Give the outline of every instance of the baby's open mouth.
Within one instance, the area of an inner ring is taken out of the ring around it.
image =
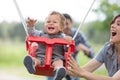
[[[49,30],[54,30],[54,27],[48,27]]]

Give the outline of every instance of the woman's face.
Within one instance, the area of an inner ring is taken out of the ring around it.
[[[110,25],[110,30],[111,34],[110,38],[110,42],[115,43],[119,43],[120,45],[120,17],[119,17],[115,19],[114,23]]]

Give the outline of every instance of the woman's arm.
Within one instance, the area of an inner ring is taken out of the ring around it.
[[[70,56],[68,64],[71,66],[67,68],[68,75],[69,74],[73,76],[82,77],[88,80],[120,80],[120,75],[119,77],[120,73],[120,69],[118,72],[117,71],[115,75],[113,75],[113,77],[106,76],[102,75],[97,75],[90,72],[91,71],[93,71],[98,68],[98,67],[102,64],[98,62],[94,59],[91,60],[93,61],[88,62],[82,69],[77,62],[76,62],[72,56]]]
[[[94,58],[92,59],[81,68],[83,68],[88,71],[91,72],[93,72],[94,71],[102,65],[102,63],[101,63]]]

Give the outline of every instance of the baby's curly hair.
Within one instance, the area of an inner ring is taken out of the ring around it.
[[[60,21],[61,25],[62,28],[63,26],[63,30],[65,28],[66,24],[66,19],[62,13],[61,15],[61,13],[56,11],[52,11],[49,15],[58,15],[59,16],[61,20],[60,19],[61,23]]]

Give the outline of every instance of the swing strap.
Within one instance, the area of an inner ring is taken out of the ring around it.
[[[90,11],[95,1],[96,0],[93,0],[92,4],[91,5],[86,14],[79,26],[74,36],[73,37],[73,41],[75,39],[80,29],[84,22]]]
[[[19,7],[16,0],[13,0],[16,8],[20,17],[21,20],[25,31],[26,32],[26,36],[27,34],[28,36],[27,25],[23,17]]]

